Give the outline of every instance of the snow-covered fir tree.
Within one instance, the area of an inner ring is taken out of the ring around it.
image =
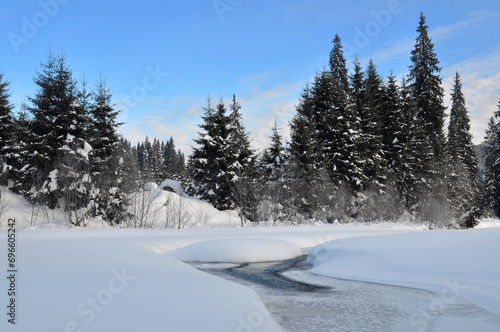
[[[127,198],[122,188],[123,176],[122,166],[123,160],[120,155],[119,146],[119,137],[116,131],[120,124],[116,121],[119,111],[115,110],[111,100],[112,96],[104,81],[100,80],[96,87],[94,94],[94,102],[91,111],[93,120],[91,124],[89,140],[92,147],[90,154],[91,164],[91,175],[93,179],[93,196],[95,212],[110,224],[118,224],[123,222],[127,216],[126,208],[127,202]]]
[[[229,119],[226,113],[226,107],[223,100],[220,99],[214,109],[212,106],[211,99],[207,97],[207,105],[204,109],[205,113],[203,117],[204,123],[198,126],[203,130],[198,133],[198,137],[193,141],[198,145],[193,150],[189,163],[191,176],[193,181],[189,192],[209,202],[219,209],[227,209],[232,207],[231,197],[231,174],[229,173],[227,156],[225,154],[227,147],[227,141],[229,133]]]
[[[452,103],[450,113],[450,119],[448,127],[447,147],[448,163],[448,198],[450,207],[459,223],[463,227],[470,228],[477,225],[477,217],[479,213],[480,192],[479,188],[477,160],[470,130],[470,121],[465,104],[465,100],[462,90],[462,83],[458,71],[455,77],[453,90],[451,96]]]
[[[422,205],[419,210],[425,214],[424,219],[436,220],[443,219],[446,205],[446,166],[444,124],[445,110],[444,101],[444,91],[440,75],[441,69],[434,49],[434,45],[429,35],[425,16],[422,12],[417,30],[418,35],[411,56],[410,72],[408,76],[408,81],[417,111],[416,116],[417,125],[422,127],[423,133],[421,144],[417,152],[422,166],[418,175],[421,180],[418,187],[421,197]]]
[[[493,166],[495,165],[495,161],[500,157],[499,153],[500,151],[500,138],[497,136],[498,132],[498,121],[495,116],[491,116],[488,122],[488,126],[485,132],[485,136],[482,147],[484,155],[484,164],[485,168],[484,172],[484,176],[482,180],[484,186],[481,201],[481,206],[486,216],[496,216],[495,205],[495,177],[493,171]]]
[[[283,208],[290,203],[286,201],[287,196],[287,188],[285,182],[285,171],[286,158],[285,149],[276,118],[275,118],[270,137],[270,146],[263,151],[260,162],[262,188],[260,192],[262,202],[260,208],[260,214],[267,220],[271,220],[276,221],[284,216]]]
[[[7,185],[9,179],[13,180],[16,175],[16,171],[19,167],[19,146],[16,131],[16,125],[12,113],[12,106],[9,101],[9,96],[10,98],[8,87],[9,83],[5,81],[1,72],[0,74],[0,185]]]
[[[385,162],[382,157],[382,146],[381,125],[385,116],[385,110],[383,107],[383,80],[378,73],[372,58],[370,59],[366,71],[366,76],[363,83],[364,87],[364,107],[360,108],[361,113],[356,114],[359,119],[359,136],[362,143],[358,143],[358,148],[360,157],[363,161],[363,172],[365,176],[365,189],[383,190],[385,186],[386,168]]]
[[[360,126],[359,121],[350,104],[349,99],[350,89],[346,61],[343,55],[343,49],[340,37],[336,35],[333,41],[333,47],[330,53],[329,71],[325,73],[325,77],[320,81],[321,85],[326,84],[326,87],[319,87],[325,92],[320,95],[314,94],[319,103],[315,106],[315,112],[321,112],[324,124],[318,128],[325,164],[334,184],[340,185],[346,182],[355,193],[361,191],[365,178],[362,167],[362,162],[357,144],[360,135],[359,130]]]
[[[256,162],[257,160],[255,152],[251,147],[250,135],[247,132],[243,123],[243,118],[241,112],[241,105],[237,102],[235,94],[230,105],[230,112],[228,116],[228,127],[229,131],[227,140],[226,155],[228,159],[228,171],[232,176],[231,183],[231,200],[238,209],[242,223],[247,219],[254,221],[257,219],[257,175]]]
[[[318,205],[318,197],[316,189],[323,181],[320,176],[320,172],[321,164],[319,160],[318,142],[313,121],[313,97],[309,85],[306,85],[296,108],[296,113],[290,122],[291,135],[289,149],[290,159],[291,175],[294,180],[298,190],[291,190],[293,197],[294,206],[298,209],[299,213],[303,214],[307,217],[312,218]]]
[[[498,108],[493,117],[490,118],[484,141],[485,165],[485,170],[484,189],[482,201],[482,205],[486,213],[500,218],[500,101],[498,102]]]
[[[66,153],[70,148],[67,142],[71,140],[73,149],[82,148],[85,141],[85,130],[88,118],[78,101],[71,71],[66,64],[64,56],[56,58],[50,52],[46,64],[42,64],[41,72],[38,72],[34,80],[39,89],[35,97],[29,98],[32,105],[28,109],[33,115],[29,140],[26,144],[28,160],[23,161],[24,166],[21,180],[24,194],[31,200],[47,204],[50,208],[54,208],[63,194],[57,176],[62,162]]]

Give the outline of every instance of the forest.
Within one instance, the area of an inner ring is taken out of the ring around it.
[[[23,196],[34,205],[67,210],[71,226],[84,226],[89,218],[100,217],[111,225],[120,225],[135,216],[130,207],[132,194],[146,189],[145,184],[169,179],[181,182],[184,193],[209,202],[219,210],[237,210],[243,220],[256,224],[260,221],[289,221],[294,224],[318,221],[331,223],[357,221],[422,221],[435,228],[450,227],[470,228],[476,226],[480,216],[500,216],[500,108],[490,119],[484,141],[484,173],[480,176],[460,74],[456,73],[453,89],[447,94],[442,87],[441,68],[429,34],[425,16],[421,14],[407,75],[399,79],[391,73],[384,79],[371,59],[364,69],[358,59],[352,59],[354,69],[349,72],[340,36],[335,35],[327,67],[316,73],[313,81],[305,85],[297,103],[295,115],[289,123],[292,135],[286,143],[276,122],[269,136],[269,147],[260,152],[252,149],[250,135],[244,125],[242,106],[234,95],[230,101],[207,99],[198,136],[194,141],[192,154],[187,157],[175,147],[174,138],[165,142],[153,137],[133,145],[119,134],[118,111],[105,81],[101,79],[92,89],[86,79],[75,80],[65,57],[50,53],[34,77],[37,91],[16,115],[10,100],[8,79],[0,75],[0,185]],[[448,126],[445,129],[445,98],[451,98]]]

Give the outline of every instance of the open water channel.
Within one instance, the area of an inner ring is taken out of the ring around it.
[[[278,323],[282,325],[286,331],[322,332],[361,331],[449,331],[452,326],[454,331],[500,331],[500,319],[476,306],[456,299],[445,304],[437,294],[420,290],[317,276],[307,271],[311,268],[305,263],[306,255],[295,259],[277,262],[256,263],[236,265],[218,264],[193,265],[204,271],[251,288],[258,294]]]

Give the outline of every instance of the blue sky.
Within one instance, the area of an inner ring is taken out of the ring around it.
[[[312,81],[314,74],[327,64],[332,41],[336,33],[341,36],[349,66],[357,53],[364,67],[372,56],[381,74],[386,77],[391,69],[400,77],[407,72],[420,12],[425,13],[441,66],[447,106],[455,71],[461,72],[476,144],[482,140],[487,120],[496,109],[500,88],[500,2],[496,0],[451,1],[427,0],[377,0],[363,1],[313,0],[306,1],[290,0],[263,1],[259,0],[136,1],[124,0],[42,0],[38,1],[11,1],[3,3],[0,9],[0,71],[11,84],[12,102],[19,110],[22,102],[37,90],[32,78],[50,49],[58,55],[63,49],[76,80],[84,76],[94,85],[102,74],[113,94],[117,107],[122,110],[120,120],[125,123],[119,130],[134,143],[147,136],[166,140],[172,135],[178,147],[188,154],[198,128],[207,94],[216,100],[222,96],[229,101],[234,93],[241,104],[245,123],[253,138],[254,147],[266,147],[272,123],[276,117],[284,135],[288,136],[288,120],[293,116],[299,96],[306,82]]]

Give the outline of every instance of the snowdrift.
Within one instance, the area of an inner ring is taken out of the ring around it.
[[[275,322],[257,295],[247,288],[201,272],[194,268],[175,259],[146,249],[136,238],[144,239],[141,234],[128,233],[122,236],[116,231],[66,231],[53,231],[20,232],[18,240],[19,246],[19,261],[17,309],[16,325],[9,324],[5,318],[0,321],[0,331],[146,331],[150,332],[159,331],[282,331],[281,327]],[[7,279],[1,278],[0,289],[8,290]],[[1,252],[6,252],[5,241],[1,240]],[[7,303],[2,295],[2,303]]]
[[[280,240],[258,239],[241,239],[229,239],[213,240],[196,243],[173,251],[167,254],[184,262],[202,262],[207,263],[211,262],[226,263],[246,263],[272,261],[291,259],[302,255],[302,250],[296,245],[289,242]]]
[[[446,301],[465,300],[473,303],[500,316],[500,248],[497,243],[500,238],[500,229],[489,229],[450,231],[415,232],[403,234],[342,239],[320,245],[310,251],[307,261],[313,265],[312,273],[333,277],[429,290],[446,297]]]

